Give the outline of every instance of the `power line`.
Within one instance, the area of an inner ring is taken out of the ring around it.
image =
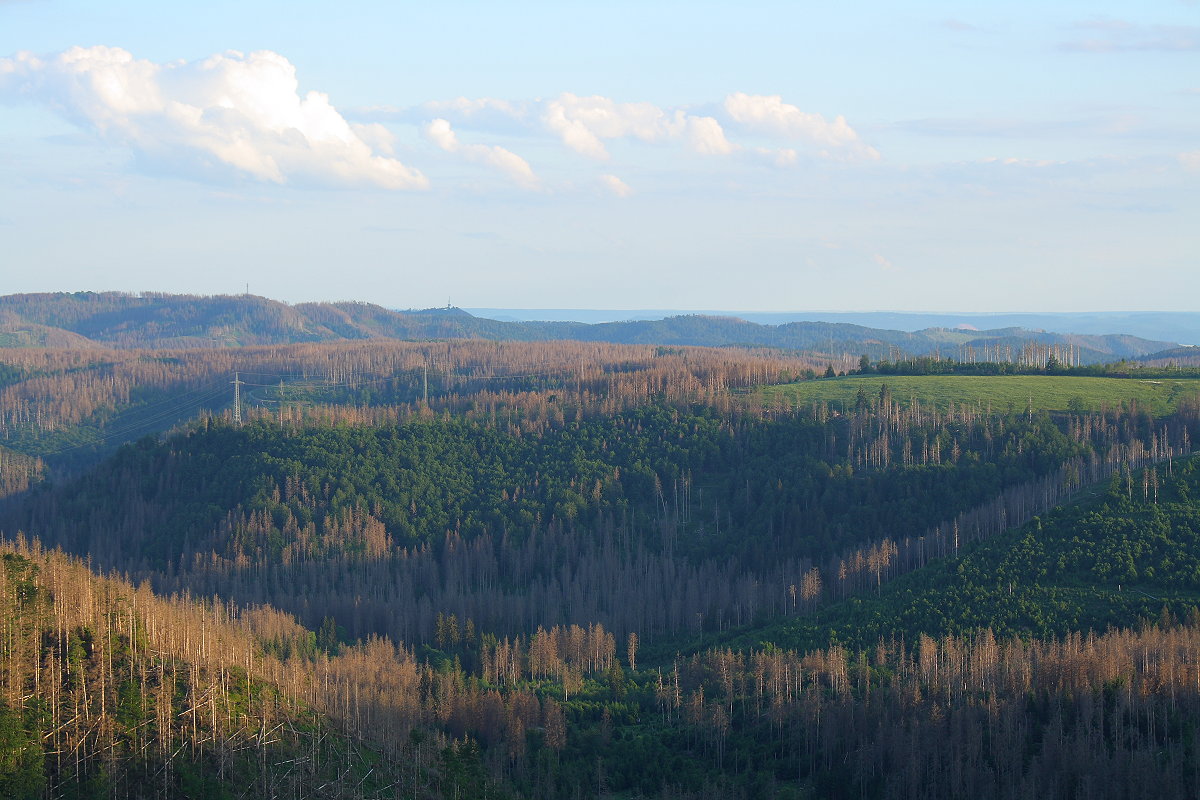
[[[299,376],[282,373],[260,373],[240,370],[240,374],[255,375],[262,377],[279,378],[293,381],[288,385],[307,385],[311,387],[335,387],[356,388],[370,384],[383,383],[404,379],[406,373],[414,375],[418,372],[468,380],[505,380],[534,378],[576,374],[577,367],[563,367],[541,372],[514,374],[480,375],[449,369],[439,369],[427,365],[420,367],[412,367],[387,376],[379,376],[350,382],[316,379],[309,376]],[[274,388],[278,383],[256,383],[242,380],[242,385],[266,388]]]
[[[139,418],[126,420],[125,424],[93,431],[88,441],[38,453],[37,457],[58,455],[69,451],[98,446],[136,431],[146,429],[157,423],[180,416],[187,409],[198,409],[224,395],[228,391],[224,386],[233,385],[233,423],[240,426],[244,423],[242,387],[266,388],[277,389],[280,393],[277,400],[250,396],[253,401],[262,405],[279,403],[281,411],[284,401],[283,390],[285,386],[303,390],[342,388],[356,389],[369,385],[402,380],[406,377],[415,378],[418,368],[421,373],[423,399],[428,405],[428,377],[430,373],[446,377],[457,377],[465,381],[515,380],[570,375],[574,371],[567,367],[532,373],[489,375],[474,375],[449,369],[439,370],[425,365],[398,373],[350,382],[317,379],[304,375],[234,371],[233,380],[226,383],[214,381],[147,403],[127,408],[122,414],[137,413]],[[242,380],[242,374],[280,378],[278,383],[259,383]],[[295,398],[285,401],[303,405],[313,405],[313,402]]]
[[[135,421],[130,420],[126,425],[92,433],[92,438],[88,441],[30,455],[38,457],[51,456],[83,448],[98,446],[110,440],[123,437],[132,432],[152,426],[156,423],[177,417],[185,410],[190,408],[199,409],[208,401],[225,395],[226,390],[223,388],[147,417],[143,417]]]
[[[240,388],[242,384],[239,373],[235,371],[234,375],[234,379],[232,383],[234,387],[234,404],[233,419],[235,426],[240,428],[242,424],[241,405],[241,395]]]

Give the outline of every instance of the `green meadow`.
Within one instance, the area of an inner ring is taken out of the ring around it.
[[[762,387],[755,391],[770,403],[781,397],[785,402],[804,405],[816,401],[853,406],[860,388],[870,397],[877,397],[882,385],[887,385],[894,400],[906,404],[915,399],[923,405],[933,405],[945,410],[951,403],[977,405],[998,412],[1026,410],[1031,402],[1034,409],[1051,411],[1112,409],[1134,402],[1158,415],[1169,413],[1175,409],[1180,399],[1193,397],[1200,393],[1200,378],[1154,379],[1030,375],[990,376],[949,376],[857,375]]]

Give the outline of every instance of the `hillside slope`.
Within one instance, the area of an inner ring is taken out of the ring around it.
[[[1200,455],[1118,475],[1077,502],[1061,507],[1001,535],[964,546],[960,554],[899,577],[870,593],[831,604],[809,615],[763,628],[741,631],[722,638],[737,648],[769,642],[776,646],[806,650],[839,642],[854,648],[871,648],[880,638],[967,635],[987,627],[1000,636],[1047,637],[1137,625],[1140,620],[1169,616],[1186,620],[1200,603]]]
[[[299,628],[278,614],[262,608],[236,618],[220,605],[204,607],[185,600],[165,600],[122,581],[97,577],[81,563],[21,542],[0,544],[0,612],[6,620],[0,633],[0,796],[12,800],[58,797],[232,798],[252,791],[262,797],[287,796],[320,785],[328,798],[376,798],[399,771],[313,704],[333,707],[312,690],[312,680],[268,651],[260,634]]]
[[[1119,476],[1094,494],[869,592],[781,622],[682,640],[643,652],[642,660],[659,668],[634,682],[644,721],[614,739],[605,757],[636,764],[620,773],[626,787],[644,789],[661,775],[656,742],[696,756],[711,773],[690,776],[697,783],[739,777],[731,788],[752,797],[905,798],[1022,796],[1064,798],[1192,797],[1199,787],[1196,713],[1200,712],[1200,493],[1200,455]]]

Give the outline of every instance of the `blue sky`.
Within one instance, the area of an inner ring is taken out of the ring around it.
[[[356,299],[402,308],[452,303],[467,307],[977,310],[1194,310],[1200,282],[1200,5],[1194,2],[925,3],[373,3],[107,3],[0,0],[0,291],[119,290],[262,294],[290,301]]]

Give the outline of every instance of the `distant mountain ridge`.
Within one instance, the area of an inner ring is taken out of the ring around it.
[[[864,353],[874,359],[936,354],[961,357],[970,352],[1019,352],[1026,346],[1071,348],[1083,363],[1142,358],[1177,346],[1174,342],[1146,339],[1126,334],[1064,334],[1010,327],[984,331],[935,327],[917,331],[888,330],[841,322],[792,321],[779,324],[761,324],[734,317],[683,315],[661,319],[598,323],[489,320],[456,308],[396,311],[365,302],[307,303],[292,305],[255,295],[215,296],[79,292],[0,296],[0,346],[89,347],[166,349],[230,347],[381,338],[413,340],[469,338],[524,341],[571,340],[673,346],[754,346],[857,356]]]
[[[485,318],[509,321],[570,321],[594,323],[639,320],[654,320],[683,315],[722,316],[735,317],[763,325],[776,325],[800,321],[846,323],[873,328],[913,332],[933,328],[976,330],[994,330],[1000,328],[1018,328],[1066,333],[1099,335],[1121,333],[1148,339],[1200,345],[1200,312],[983,312],[977,313],[949,312],[833,311],[811,311],[773,312],[725,310],[609,309],[531,309],[467,308],[470,313]]]

